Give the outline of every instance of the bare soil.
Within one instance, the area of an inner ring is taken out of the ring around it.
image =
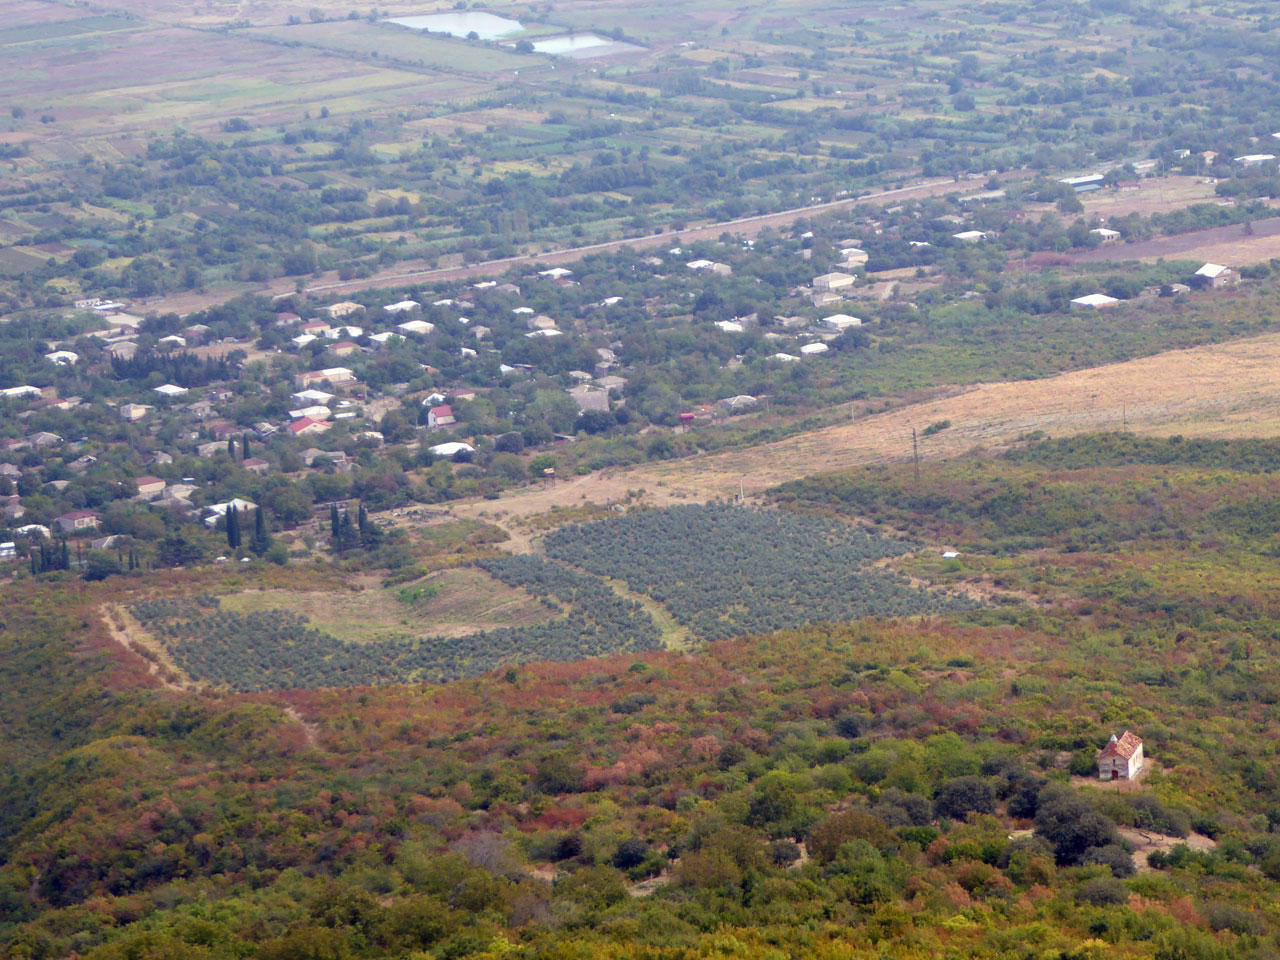
[[[1133,859],[1135,868],[1140,871],[1147,871],[1151,870],[1148,860],[1150,853],[1157,851],[1167,853],[1177,845],[1184,844],[1194,851],[1201,852],[1215,849],[1217,844],[1213,839],[1193,832],[1184,838],[1171,836],[1132,828],[1122,827],[1118,832],[1134,846]]]

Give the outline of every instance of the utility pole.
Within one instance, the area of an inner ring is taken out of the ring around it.
[[[920,467],[918,449],[918,438],[916,428],[913,427],[913,455],[915,480],[918,482],[920,478]]]

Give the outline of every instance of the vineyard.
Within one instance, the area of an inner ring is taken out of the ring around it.
[[[827,520],[762,509],[708,505],[683,505],[563,527],[548,535],[545,544],[548,555],[594,573],[625,581],[631,589],[648,595],[665,605],[675,618],[702,639],[713,640],[792,628],[809,623],[845,621],[870,616],[905,616],[972,607],[972,600],[913,586],[902,577],[873,565],[878,561],[910,552],[914,545]]]
[[[486,559],[477,564],[502,583],[526,589],[560,617],[545,624],[490,630],[459,638],[394,636],[372,643],[349,643],[312,627],[306,617],[282,609],[242,613],[222,609],[216,596],[139,601],[129,611],[171,651],[176,663],[193,678],[243,693],[279,689],[374,685],[414,681],[444,681],[480,674],[501,666],[536,661],[567,661],[622,652],[657,649],[660,635],[651,617],[634,602],[623,599],[600,580],[535,557],[516,556]]]

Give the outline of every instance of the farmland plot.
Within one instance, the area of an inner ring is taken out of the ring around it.
[[[676,619],[702,639],[711,640],[774,631],[816,622],[849,620],[870,616],[900,616],[970,607],[967,599],[920,589],[874,563],[910,552],[914,545],[840,524],[773,511],[712,505],[684,505],[560,528],[546,538],[547,554],[595,573],[625,581],[631,589],[647,594],[665,605]]]

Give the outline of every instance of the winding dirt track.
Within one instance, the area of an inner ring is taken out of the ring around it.
[[[516,517],[544,512],[554,506],[622,499],[628,490],[645,489],[650,500],[659,504],[733,496],[741,486],[749,495],[785,481],[823,471],[874,464],[910,463],[912,430],[949,419],[951,426],[919,442],[921,459],[946,459],[978,449],[998,450],[1037,430],[1054,437],[1100,430],[1128,429],[1139,433],[1197,436],[1266,436],[1280,434],[1280,333],[1261,337],[1174,351],[1141,359],[1064,374],[1044,380],[981,384],[947,397],[905,407],[757,447],[585,476],[544,489],[526,489],[493,501],[457,505],[454,512],[470,517],[502,511]]]

